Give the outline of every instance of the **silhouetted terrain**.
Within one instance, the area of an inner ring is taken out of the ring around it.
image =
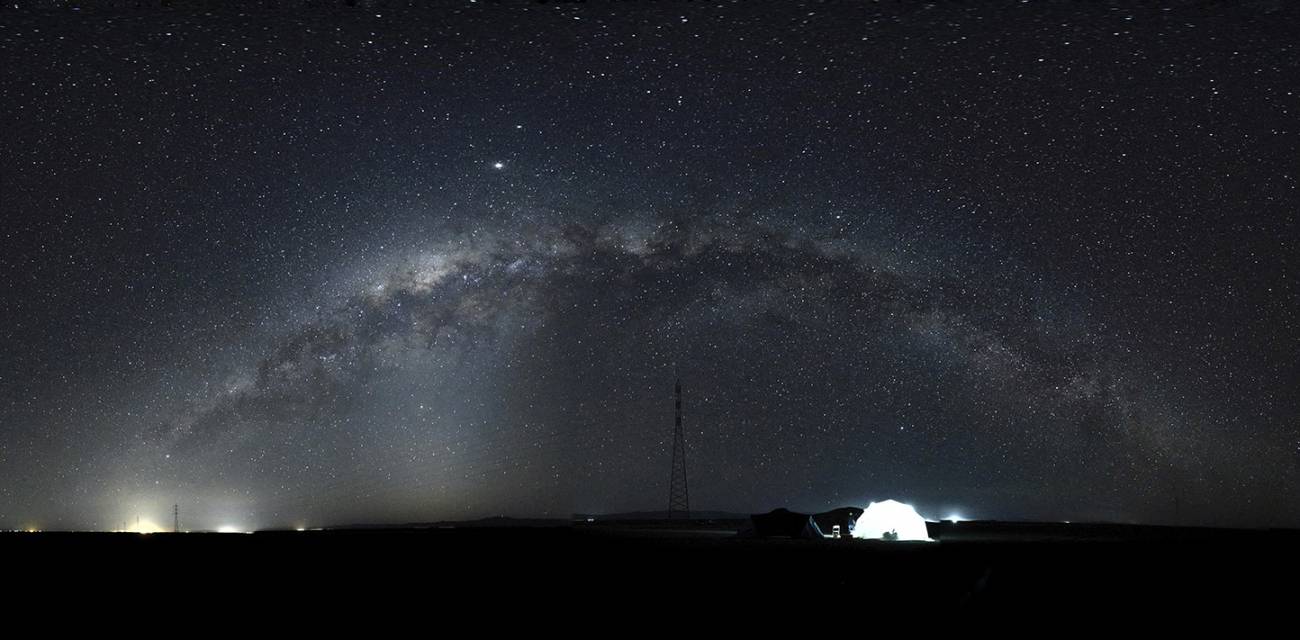
[[[1232,531],[1110,525],[1050,525],[970,523],[932,525],[937,543],[904,543],[846,540],[744,539],[707,529],[691,536],[689,522],[669,531],[592,523],[567,527],[386,529],[264,532],[252,534],[176,534],[14,533],[0,535],[0,553],[32,593],[126,582],[146,588],[174,583],[180,589],[151,592],[150,598],[222,596],[401,607],[417,603],[500,602],[515,607],[576,611],[590,606],[656,609],[665,597],[724,611],[745,611],[760,603],[844,615],[867,611],[920,610],[959,616],[1024,615],[1101,611],[1159,618],[1194,610],[1282,615],[1294,606],[1299,534],[1293,531]],[[95,591],[93,597],[126,597],[126,592]]]

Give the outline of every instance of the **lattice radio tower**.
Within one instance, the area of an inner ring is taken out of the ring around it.
[[[670,487],[668,506],[668,518],[681,517],[690,518],[689,496],[686,461],[686,453],[682,422],[682,410],[681,387],[680,379],[676,379],[675,388],[675,419]]]

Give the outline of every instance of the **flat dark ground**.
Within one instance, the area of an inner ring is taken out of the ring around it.
[[[932,528],[937,543],[896,543],[844,540],[746,539],[729,535],[727,523],[671,524],[636,523],[580,524],[572,526],[346,530],[241,534],[0,533],[0,553],[7,585],[21,585],[27,593],[169,599],[229,596],[261,604],[309,600],[317,605],[384,606],[397,611],[474,602],[508,603],[514,612],[541,608],[561,616],[614,607],[653,611],[723,609],[754,617],[799,610],[829,614],[892,610],[924,611],[962,617],[1106,613],[1187,619],[1188,612],[1247,613],[1287,619],[1299,601],[1300,532],[1207,530],[1106,525],[946,524]]]

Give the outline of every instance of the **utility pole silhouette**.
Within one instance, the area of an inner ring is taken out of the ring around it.
[[[687,476],[686,453],[682,423],[682,404],[680,379],[676,379],[675,388],[675,420],[668,513],[668,518],[681,517],[690,518],[689,495]]]
[[[180,533],[179,523],[179,519],[178,504],[174,504],[173,512],[174,518],[174,533]]]

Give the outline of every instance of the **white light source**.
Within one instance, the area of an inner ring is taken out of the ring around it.
[[[135,523],[134,527],[127,530],[129,532],[144,534],[148,534],[161,532],[164,530],[152,521],[146,520],[141,520]]]
[[[912,506],[892,500],[886,500],[881,502],[872,502],[858,519],[853,530],[853,537],[863,539],[918,540],[926,541],[930,540],[924,519],[918,514]]]
[[[944,518],[944,520],[949,521],[956,523],[961,522],[967,520],[963,516],[956,514],[952,514]]]
[[[217,530],[218,533],[243,533],[237,527],[229,525],[222,525]]]
[[[502,162],[496,162],[492,164],[493,168],[498,170],[503,169],[504,165]]]

